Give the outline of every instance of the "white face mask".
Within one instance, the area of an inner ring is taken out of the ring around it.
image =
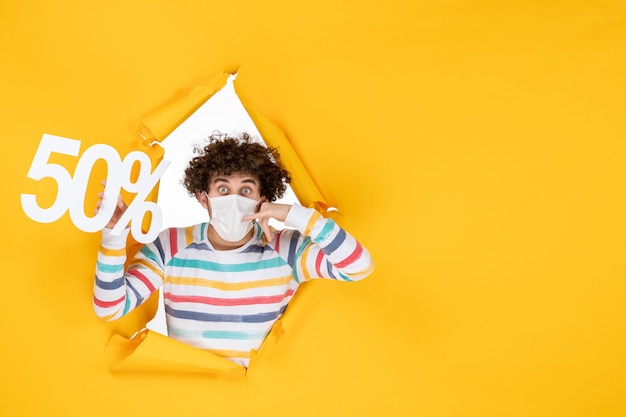
[[[254,213],[258,202],[249,198],[234,194],[224,196],[207,198],[210,202],[212,216],[210,222],[220,237],[226,241],[231,242],[236,242],[244,238],[248,232],[253,228],[253,221],[243,221],[242,218],[247,215]]]

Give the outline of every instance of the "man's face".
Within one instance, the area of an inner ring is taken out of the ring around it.
[[[260,181],[255,175],[235,173],[230,175],[216,175],[211,180],[207,194],[197,195],[198,199],[203,206],[207,208],[206,195],[211,198],[233,194],[239,195],[257,201],[261,200]]]

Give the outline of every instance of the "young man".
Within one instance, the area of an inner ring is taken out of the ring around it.
[[[276,321],[280,318],[299,285],[315,277],[353,282],[364,278],[372,272],[373,264],[368,251],[331,219],[324,218],[314,209],[274,203],[285,191],[292,176],[282,167],[277,150],[252,142],[246,133],[240,138],[215,138],[190,162],[182,184],[208,211],[211,221],[186,228],[172,228],[162,231],[154,242],[144,245],[128,263],[125,270],[128,229],[120,236],[112,236],[111,230],[127,207],[121,199],[111,221],[103,231],[96,270],[93,301],[96,314],[105,321],[118,319],[143,303],[158,287],[163,289],[168,336],[206,350],[248,367],[251,350],[258,349]],[[285,223],[288,229],[275,231],[267,223],[272,218]]]

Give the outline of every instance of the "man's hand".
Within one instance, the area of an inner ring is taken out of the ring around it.
[[[291,205],[266,202],[262,202],[259,209],[256,213],[245,216],[242,220],[256,220],[259,225],[262,229],[269,242],[270,242],[274,239],[274,235],[271,230],[269,224],[269,220],[273,218],[278,221],[284,222],[291,207]]]
[[[105,227],[106,228],[110,229],[114,228],[117,223],[126,210],[127,206],[123,200],[122,196],[119,194],[117,201],[115,210],[110,220]],[[95,211],[96,215],[99,211],[101,206],[104,193],[99,191],[98,195],[99,199],[96,205],[97,207]],[[102,185],[106,187],[106,181],[102,181]]]

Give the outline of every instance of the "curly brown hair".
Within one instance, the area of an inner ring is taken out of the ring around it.
[[[194,153],[200,154],[191,160],[185,171],[182,183],[189,195],[194,196],[198,192],[206,191],[213,177],[217,175],[245,174],[257,176],[260,181],[260,193],[270,202],[282,197],[286,189],[286,185],[291,182],[291,174],[283,168],[278,150],[272,147],[267,147],[253,141],[248,133],[242,133],[239,138],[219,134],[210,136],[208,146],[194,148]]]

